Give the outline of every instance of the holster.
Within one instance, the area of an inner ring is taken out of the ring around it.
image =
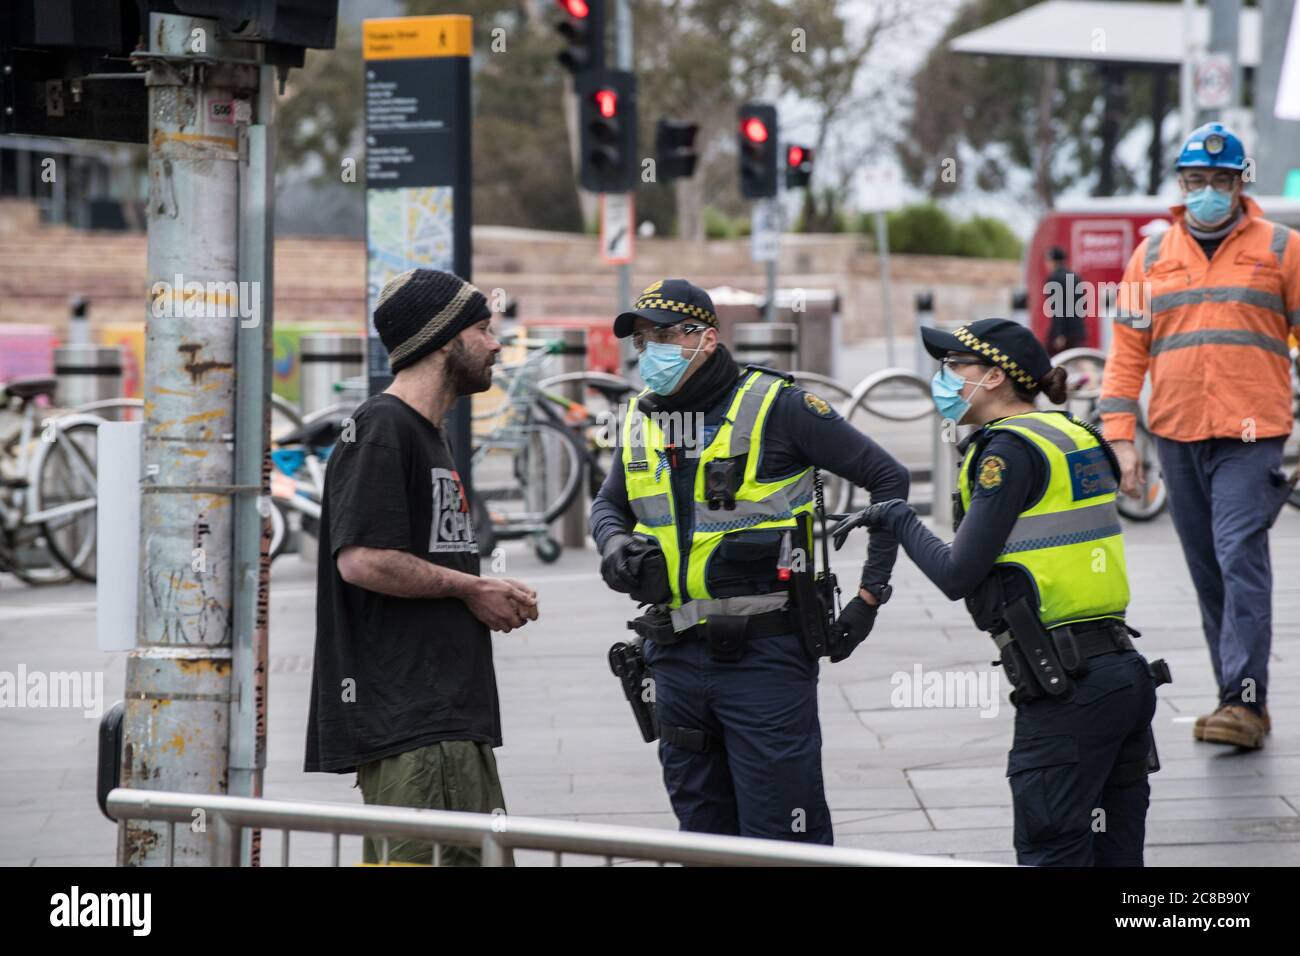
[[[825,580],[819,581],[815,574],[811,554],[798,570],[792,570],[790,582],[790,609],[791,617],[809,660],[816,661],[828,653],[833,614],[833,597],[828,604],[828,595],[833,594],[834,579],[828,572]],[[811,515],[799,515],[799,541],[807,541],[811,527]]]
[[[653,683],[649,676],[649,669],[641,652],[641,640],[635,640],[630,643],[618,642],[611,646],[608,656],[611,671],[620,681],[644,741],[651,742],[660,737],[654,700]]]
[[[1027,700],[1042,696],[1065,700],[1071,697],[1075,686],[1058,654],[1052,636],[1042,624],[1036,612],[1030,607],[1026,598],[1021,597],[1003,607],[1004,620],[1009,630],[994,638],[1002,652],[1002,661],[1005,673],[1015,689],[1017,699]]]
[[[627,623],[627,628],[633,630],[641,641],[648,640],[665,645],[677,643],[680,639],[674,630],[669,612],[665,607],[653,606],[641,615]]]

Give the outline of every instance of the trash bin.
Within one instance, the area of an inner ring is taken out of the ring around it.
[[[121,349],[116,346],[78,344],[60,346],[54,349],[53,357],[54,371],[57,382],[55,401],[62,407],[69,408],[104,399],[118,398],[123,396],[123,362]],[[115,412],[100,412],[104,418],[116,418]]]
[[[793,371],[799,369],[798,328],[794,323],[758,322],[754,323],[741,323],[735,326],[734,356],[739,365],[753,364],[765,366],[780,371]]]
[[[330,333],[311,333],[300,336],[300,412],[305,415],[345,400],[335,389],[335,384],[351,377],[362,375],[364,371],[365,338],[358,334]]]
[[[794,323],[798,329],[797,343],[799,364],[790,368],[835,377],[835,354],[839,336],[839,295],[834,289],[783,289],[776,291],[774,307],[775,322]]]

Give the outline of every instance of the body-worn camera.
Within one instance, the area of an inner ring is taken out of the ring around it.
[[[736,493],[740,486],[743,477],[744,457],[730,459],[716,459],[706,463],[704,469],[704,482],[706,502],[710,510],[734,510],[736,506]]]

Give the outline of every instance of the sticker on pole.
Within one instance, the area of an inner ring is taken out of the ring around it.
[[[1232,89],[1232,62],[1228,53],[1212,52],[1199,55],[1195,63],[1193,88],[1196,108],[1202,110],[1217,110],[1228,106],[1231,101]]]
[[[779,208],[774,200],[760,200],[753,205],[751,224],[751,256],[753,262],[774,262],[779,259],[780,221]]]
[[[631,193],[600,193],[600,237],[602,258],[607,262],[616,264],[631,263],[633,256],[633,213],[634,205]]]

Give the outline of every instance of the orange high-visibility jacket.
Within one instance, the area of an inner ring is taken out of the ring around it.
[[[1248,440],[1289,435],[1293,424],[1288,339],[1300,326],[1300,233],[1262,218],[1258,204],[1243,195],[1243,215],[1209,261],[1184,224],[1184,206],[1173,206],[1174,226],[1136,246],[1119,287],[1112,341],[1104,372],[1100,408],[1107,440],[1133,440],[1143,378],[1149,369],[1152,381],[1147,426],[1153,434],[1183,442],[1222,437]]]

